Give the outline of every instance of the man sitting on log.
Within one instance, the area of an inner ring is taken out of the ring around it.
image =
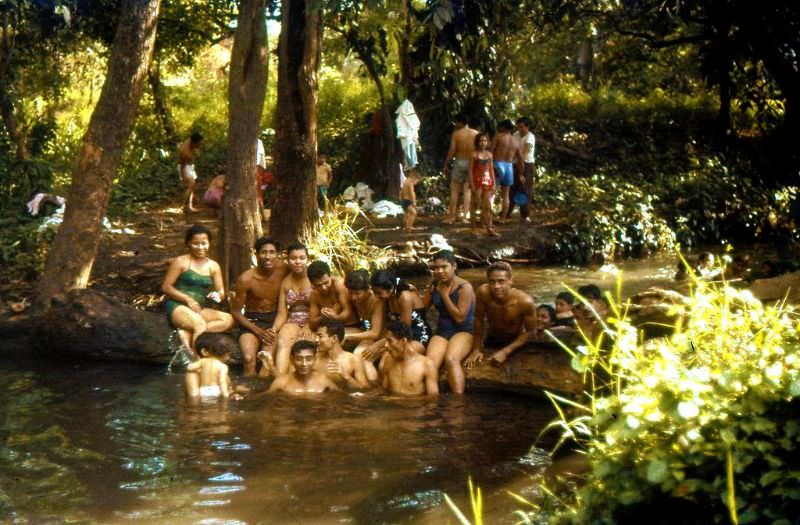
[[[488,359],[494,364],[503,364],[511,354],[531,341],[537,332],[537,310],[533,298],[524,292],[513,287],[512,268],[507,262],[496,262],[487,268],[487,282],[477,288],[473,345],[472,352],[465,362],[466,368],[471,368],[484,359],[484,348],[496,349]]]
[[[256,240],[255,247],[257,266],[246,271],[237,279],[235,294],[231,303],[232,314],[242,330],[239,340],[243,358],[244,375],[254,375],[256,371],[256,355],[260,347],[271,347],[275,341],[275,333],[272,327],[277,313],[278,299],[281,283],[287,273],[287,265],[279,259],[279,244],[270,238],[263,237]]]

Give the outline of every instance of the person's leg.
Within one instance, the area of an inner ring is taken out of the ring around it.
[[[450,186],[450,203],[448,209],[448,216],[445,222],[451,223],[455,222],[457,214],[459,197],[461,190],[462,185],[452,179]]]
[[[261,342],[255,335],[250,332],[243,332],[239,338],[239,343],[242,355],[243,375],[248,376],[256,375],[256,355],[261,347]]]
[[[477,187],[475,192],[472,196],[472,209],[470,210],[471,216],[471,225],[472,233],[477,235],[479,232],[479,222],[478,215],[476,212],[477,205],[478,207],[482,201],[483,190]]]
[[[197,211],[193,204],[194,191],[196,182],[192,177],[188,176],[184,178],[184,184],[186,185],[186,189],[184,193],[184,211]]]
[[[225,332],[230,330],[235,326],[235,321],[231,314],[209,308],[205,308],[200,312],[206,323],[206,331],[213,333]]]
[[[426,355],[432,360],[435,367],[438,370],[441,366],[448,348],[448,340],[443,337],[436,335],[431,340],[428,345]]]
[[[415,221],[417,214],[416,207],[412,205],[408,207],[407,212],[408,210],[408,231],[413,230],[413,225]]]
[[[501,186],[500,189],[502,206],[498,222],[505,222],[505,218],[508,214],[510,207],[510,186]]]
[[[470,353],[472,349],[473,334],[465,332],[459,332],[453,336],[450,340],[446,350],[445,361],[445,367],[447,371],[447,380],[453,393],[459,394],[463,394],[465,389],[465,381],[464,372],[461,363]]]
[[[526,163],[524,171],[524,181],[522,184],[522,190],[529,199],[531,198],[531,191],[533,184],[533,179],[534,173],[532,164]],[[529,202],[525,204],[520,207],[520,216],[524,222],[530,222]]]
[[[464,206],[464,218],[461,220],[465,223],[468,219],[467,214],[469,210],[470,216],[476,212],[472,207],[471,190],[469,183],[465,182],[462,189]]]
[[[199,372],[195,371],[189,371],[191,372],[186,372],[184,382],[186,395],[189,399],[199,397],[200,389],[200,381]]]
[[[285,323],[278,334],[277,339],[277,348],[275,358],[275,362],[278,373],[282,375],[288,373],[290,363],[291,347],[297,339],[301,331],[300,327],[293,323]]]
[[[170,316],[170,320],[173,326],[179,330],[184,330],[190,334],[190,348],[195,350],[195,343],[198,337],[207,330],[207,325],[201,314],[195,312],[185,305],[178,305]]]
[[[485,216],[484,221],[488,234],[493,236],[497,235],[493,228],[493,216],[491,207],[492,193],[493,192],[488,190],[483,192],[483,203],[482,201],[483,212]]]

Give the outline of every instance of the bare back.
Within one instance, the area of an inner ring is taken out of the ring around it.
[[[466,126],[453,132],[452,137],[453,157],[466,160],[471,160],[474,149],[475,137],[479,132]]]
[[[519,146],[516,140],[510,132],[501,132],[496,135],[493,144],[492,150],[495,161],[502,162],[514,162],[518,155]]]

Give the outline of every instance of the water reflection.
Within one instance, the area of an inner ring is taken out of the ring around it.
[[[341,394],[315,399],[262,396],[237,403],[189,406],[182,402],[181,376],[165,376],[155,370],[124,365],[86,365],[64,370],[43,364],[0,361],[0,380],[11,387],[8,401],[0,410],[4,443],[0,459],[0,514],[39,522],[57,516],[57,521],[213,523],[416,523],[427,510],[440,505],[443,491],[462,492],[467,475],[472,475],[488,488],[517,471],[533,469],[523,461],[534,438],[550,416],[549,406],[523,398],[481,395],[407,400]]]

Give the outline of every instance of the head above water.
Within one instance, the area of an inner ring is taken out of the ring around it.
[[[290,351],[292,356],[293,356],[304,351],[309,351],[313,354],[316,354],[317,350],[317,344],[313,341],[305,339],[300,339],[293,344]]]
[[[233,352],[236,347],[236,343],[233,338],[226,334],[214,333],[205,332],[198,337],[195,346],[201,354],[205,353],[221,360],[225,360]]]
[[[554,307],[548,304],[540,304],[537,308],[537,319],[539,322],[539,328],[547,328],[551,326],[556,317],[556,311]]]
[[[319,323],[317,332],[318,336],[320,332],[323,329],[327,336],[336,338],[339,343],[344,339],[345,333],[344,322],[334,319],[326,318],[322,318]]]
[[[486,273],[488,279],[492,273],[498,272],[502,272],[506,273],[509,280],[512,276],[512,268],[510,264],[506,262],[502,261],[496,261],[487,268]]]
[[[309,279],[313,286],[317,287],[315,286],[325,277],[331,277],[331,270],[329,266],[325,261],[318,260],[311,263],[308,267],[307,271]]]

